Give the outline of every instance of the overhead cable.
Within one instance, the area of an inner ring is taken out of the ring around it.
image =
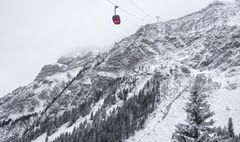
[[[121,7],[110,0],[106,0],[112,5],[115,6],[119,6],[119,10],[120,10],[125,13],[133,17],[143,21],[149,21],[152,19],[147,19],[136,15],[122,8]]]
[[[134,3],[134,0],[129,0],[135,7],[145,15],[148,17],[152,17],[153,16],[149,16],[151,15],[142,8],[137,5],[135,1]]]

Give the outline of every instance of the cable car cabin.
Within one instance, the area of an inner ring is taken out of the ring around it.
[[[121,24],[121,20],[119,15],[114,15],[112,18],[114,24],[117,25]]]
[[[113,22],[115,25],[119,25],[121,22],[120,16],[116,14],[116,10],[120,7],[116,6],[114,8],[114,16],[112,18]]]

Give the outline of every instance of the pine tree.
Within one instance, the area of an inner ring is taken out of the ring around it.
[[[93,110],[90,115],[90,120],[93,120],[94,119]]]
[[[48,142],[48,136],[46,136],[45,141],[46,142]]]
[[[233,125],[232,118],[229,118],[228,123],[228,132],[230,137],[233,138],[235,134],[234,133]]]
[[[178,124],[176,127],[177,129],[174,135],[174,139],[178,142],[205,142],[209,141],[210,137],[210,135],[213,131],[212,124],[213,126],[214,122],[211,118],[214,114],[211,110],[210,112],[210,106],[206,100],[207,96],[205,94],[201,94],[198,90],[194,90],[193,92],[192,90],[190,97],[189,96],[189,101],[186,105],[184,109],[186,111],[187,115],[186,124]]]

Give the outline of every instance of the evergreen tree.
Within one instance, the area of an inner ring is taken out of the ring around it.
[[[184,109],[186,111],[187,115],[186,124],[180,124],[176,125],[177,129],[174,135],[174,139],[178,142],[205,142],[209,141],[210,137],[210,134],[214,132],[213,131],[212,124],[213,126],[214,122],[211,118],[214,114],[214,113],[210,111],[210,106],[206,100],[206,96],[205,94],[201,94],[198,90],[194,90],[193,92],[192,90],[190,97],[189,96],[189,101],[186,105]]]
[[[229,118],[228,123],[228,132],[230,137],[233,138],[234,136],[234,132],[233,125],[232,118]]]
[[[90,120],[93,120],[94,119],[93,110],[90,115]]]
[[[48,142],[48,136],[46,136],[45,141],[46,142]]]

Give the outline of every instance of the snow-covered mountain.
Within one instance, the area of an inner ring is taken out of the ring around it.
[[[221,2],[216,1],[205,8],[199,11],[175,20],[142,26],[136,33],[115,44],[108,53],[94,54],[90,52],[85,55],[62,57],[54,64],[44,66],[32,83],[17,89],[0,99],[0,142],[27,142],[60,141],[62,137],[67,139],[77,133],[79,137],[72,137],[73,141],[82,140],[88,142],[100,141],[109,142],[117,141],[134,142],[170,142],[177,123],[183,122],[186,117],[183,107],[193,86],[200,86],[208,96],[211,108],[215,113],[216,126],[223,126],[227,124],[228,118],[232,116],[236,133],[240,133],[240,26],[240,6],[238,2],[233,3]],[[68,132],[73,134],[63,135]]]

